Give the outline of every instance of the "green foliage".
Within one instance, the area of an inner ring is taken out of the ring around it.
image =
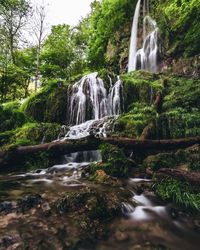
[[[180,107],[185,109],[189,111],[193,108],[200,108],[199,95],[200,97],[200,80],[188,79],[178,76],[173,76],[167,78],[169,82],[168,92],[164,100],[164,108],[167,110],[174,108]]]
[[[88,19],[90,27],[88,35],[89,40],[88,43],[88,59],[91,67],[97,69],[105,66],[109,61],[108,59],[106,63],[106,54],[107,50],[109,44],[115,47],[119,47],[120,42],[121,42],[124,35],[124,27],[129,26],[130,28],[128,32],[128,37],[130,37],[130,34],[132,18],[134,12],[134,8],[137,1],[125,0],[104,0],[101,2],[95,0],[92,4],[92,12]],[[119,61],[119,55],[121,51],[116,51],[113,56],[111,64],[115,67]]]
[[[179,56],[183,54],[186,56],[198,55],[200,51],[200,47],[199,43],[200,37],[200,24],[198,20],[200,13],[200,2],[195,0],[187,1],[189,0],[159,0],[155,5],[155,15],[164,41],[165,41],[169,53],[170,53],[174,56]]]
[[[199,136],[200,134],[200,114],[199,109],[193,108],[192,107],[190,111],[188,111],[182,108],[173,108],[175,109],[170,109],[170,111],[162,113],[158,118],[156,122],[156,137],[165,139],[166,138],[174,138],[174,139],[178,138],[191,137]]]
[[[119,133],[123,136],[130,137],[140,137],[145,127],[156,119],[157,114],[155,109],[154,106],[147,106],[143,103],[133,103],[130,107],[130,111],[124,114],[120,115],[115,124],[115,132]]]
[[[123,177],[127,178],[129,176],[131,168],[131,164],[129,160],[127,158],[122,149],[119,149],[118,147],[108,144],[102,144],[100,147],[100,148],[102,155],[103,164],[101,163],[93,164],[90,166],[90,170],[93,175],[96,171],[97,170],[103,170],[107,174],[114,177]]]
[[[30,117],[35,120],[41,122],[48,122],[65,123],[67,119],[67,113],[68,95],[67,97],[68,91],[68,87],[64,85],[61,81],[52,81],[49,83],[43,88],[38,92],[31,95],[24,103],[21,108],[22,111],[29,117]]]
[[[52,79],[53,78],[69,79],[71,75],[80,73],[82,72],[81,63],[82,65],[81,56],[82,56],[79,52],[77,45],[77,41],[74,41],[77,36],[69,26],[64,24],[62,25],[52,26],[51,34],[48,37],[42,49],[41,56],[42,64],[40,70],[44,78]],[[79,63],[79,68],[77,67]]]
[[[5,106],[0,105],[0,121],[1,119],[0,128],[0,132],[9,131],[7,130],[12,130],[23,125],[27,120],[27,119],[23,113],[22,112],[18,110],[18,105],[16,101],[15,103],[11,103],[4,105]]]
[[[159,181],[154,184],[154,188],[156,192],[162,199],[167,200],[171,200],[176,203],[188,209],[193,209],[200,210],[200,193],[197,193],[193,191],[193,187],[187,182],[177,180],[173,178],[166,178],[161,181]]]
[[[27,169],[32,170],[48,168],[50,164],[50,157],[49,153],[45,152],[40,152],[36,154],[35,154],[30,157],[26,157],[25,162],[23,167],[27,170]]]
[[[60,131],[60,126],[56,124],[48,123],[27,123],[23,126],[15,131],[15,135],[12,137],[11,142],[12,144],[19,145],[31,145],[38,144],[42,142],[50,142],[56,139]]]
[[[9,146],[22,146],[33,145],[48,142],[50,142],[57,139],[59,133],[61,128],[61,126],[57,124],[49,123],[34,123],[28,122],[30,123],[25,123],[22,127],[14,128],[12,129],[14,130],[6,131],[0,134],[0,146],[8,147]]]
[[[128,109],[130,105],[134,102],[142,102],[151,105],[153,101],[154,96],[159,92],[163,92],[163,87],[162,80],[163,82],[162,76],[143,71],[135,71],[128,73],[121,76],[122,81],[123,79],[124,89],[125,109]]]

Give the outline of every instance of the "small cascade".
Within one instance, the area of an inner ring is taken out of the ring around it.
[[[90,74],[85,76],[79,81],[73,85],[71,91],[70,104],[70,108],[69,112],[70,116],[70,124],[77,124],[75,125],[81,124],[89,120],[96,120],[100,119],[109,115],[117,115],[121,113],[122,109],[122,83],[119,79],[113,86],[110,78],[110,90],[108,95],[103,80],[99,77],[97,72]]]
[[[106,137],[107,133],[112,131],[112,124],[117,117],[118,116],[112,117],[113,116],[109,117],[107,116],[100,119],[94,120],[90,120],[80,124],[73,126],[71,126],[63,139],[63,140],[68,139],[78,139],[83,138],[90,135],[93,135],[97,137]]]
[[[109,111],[109,115],[120,115],[118,114],[122,113],[122,106],[123,100],[122,102],[123,94],[122,96],[123,88],[122,82],[118,77],[118,81],[114,84],[116,85],[110,87],[110,89],[108,97]]]
[[[143,45],[141,49],[137,50],[138,25],[139,17],[140,10],[141,0],[138,0],[133,21],[133,25],[131,39],[129,58],[128,72],[140,69],[152,72],[157,72],[157,65],[158,43],[158,29],[156,21],[151,18],[149,14],[149,0],[144,0],[143,3]]]

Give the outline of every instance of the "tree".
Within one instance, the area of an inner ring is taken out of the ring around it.
[[[35,7],[33,17],[32,15],[31,31],[31,35],[33,39],[35,45],[37,49],[36,52],[37,56],[36,57],[36,62],[35,81],[35,91],[37,90],[39,77],[40,63],[40,57],[42,45],[46,37],[47,33],[46,34],[47,29],[46,18],[46,10],[44,5],[40,5]]]
[[[62,25],[53,26],[50,34],[46,40],[42,49],[41,57],[42,59],[41,72],[44,78],[55,78],[68,79],[71,74],[73,65],[73,62],[76,57],[75,46],[75,44],[72,38],[73,31],[71,29],[69,25],[64,24]]]
[[[1,22],[0,27],[2,32],[1,35],[4,40],[8,41],[8,46],[12,62],[15,63],[15,48],[17,47],[22,29],[25,25],[27,20],[28,14],[30,10],[30,6],[27,0],[9,0],[3,1],[5,0],[0,0],[0,16]]]

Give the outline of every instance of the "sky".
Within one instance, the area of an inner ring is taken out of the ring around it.
[[[38,4],[42,5],[43,3],[46,5],[48,4],[47,10],[48,10],[47,17],[47,21],[51,27],[52,24],[53,25],[61,24],[65,23],[70,25],[72,26],[76,25],[81,18],[81,17],[85,17],[90,11],[90,4],[93,0],[31,0],[32,5]]]

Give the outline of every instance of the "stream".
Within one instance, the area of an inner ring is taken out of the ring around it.
[[[183,212],[170,204],[163,203],[151,190],[152,180],[136,176],[130,178],[126,181],[123,181],[126,189],[132,192],[132,197],[121,204],[121,214],[117,216],[114,220],[109,222],[109,235],[105,240],[99,239],[96,245],[86,249],[96,249],[100,250],[123,249],[178,249],[191,250],[199,249],[200,240],[199,235],[200,226],[197,216]],[[42,198],[51,201],[65,193],[69,193],[75,190],[80,190],[84,187],[94,185],[82,177],[82,171],[92,162],[102,162],[101,153],[98,151],[90,151],[80,152],[64,155],[61,164],[55,165],[47,169],[40,169],[24,173],[13,173],[0,175],[0,249],[23,249],[18,242],[19,238],[17,232],[29,232],[30,223],[41,223],[42,218],[33,216],[34,212],[28,215],[23,216],[18,212],[13,212],[11,208],[16,206],[16,202],[27,195],[33,194],[40,194]],[[36,237],[38,242],[44,240],[42,234],[34,232],[34,225],[29,237],[33,242]],[[57,222],[52,218],[45,222],[52,228]],[[52,241],[56,243],[56,236],[51,234]],[[13,245],[19,246],[19,248],[14,248]],[[63,249],[57,247],[52,249]],[[4,213],[7,208],[8,212]],[[35,248],[26,248],[29,249],[37,249]],[[42,249],[48,249],[44,247]]]

